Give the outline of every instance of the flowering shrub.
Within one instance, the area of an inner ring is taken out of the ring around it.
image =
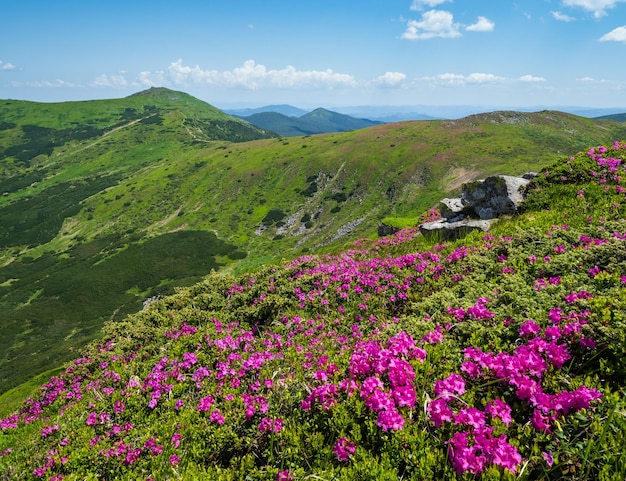
[[[624,479],[626,472],[623,451],[626,422],[623,415],[626,366],[626,222],[623,217],[622,143],[585,152],[554,166],[531,186],[524,214],[486,235],[474,234],[451,245],[430,245],[413,229],[381,241],[362,240],[343,253],[304,256],[236,279],[212,273],[204,282],[152,304],[149,309],[106,326],[104,337],[45,385],[15,413],[0,421],[0,469],[5,479],[273,479],[505,479]]]

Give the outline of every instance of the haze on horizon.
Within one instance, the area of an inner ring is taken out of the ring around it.
[[[406,105],[574,106],[594,108],[626,107],[626,63],[626,0],[490,0],[478,2],[467,0],[307,0],[229,1],[208,0],[103,2],[24,0],[19,2],[1,1],[4,22],[0,34],[0,97],[48,102],[122,97],[155,85],[181,90],[221,108],[254,107],[270,104],[290,104],[303,108],[366,105]]]

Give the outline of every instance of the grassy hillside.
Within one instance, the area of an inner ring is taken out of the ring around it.
[[[381,219],[399,219],[409,224],[443,197],[454,193],[464,181],[495,173],[517,174],[542,168],[559,153],[616,138],[626,137],[623,124],[594,121],[556,112],[528,114],[501,112],[454,121],[412,122],[384,125],[347,133],[283,139],[271,138],[236,143],[223,140],[267,135],[187,95],[163,89],[155,89],[125,99],[61,104],[36,104],[3,100],[3,118],[16,125],[4,128],[0,142],[5,153],[0,189],[0,257],[0,393],[73,358],[86,342],[99,336],[103,322],[140,310],[145,299],[174,292],[174,287],[194,284],[213,270],[229,270],[235,273],[304,253],[328,249],[359,237],[374,236]],[[49,130],[53,133],[37,144],[26,137],[27,125]],[[71,131],[87,124],[103,132],[76,135]]]
[[[472,234],[449,245],[417,235],[414,228],[380,240],[361,239],[328,254],[312,253],[237,276],[214,273],[204,281],[150,305],[148,309],[104,326],[104,337],[91,345],[20,407],[0,420],[0,469],[5,479],[111,479],[424,480],[533,480],[537,479],[620,480],[625,478],[626,279],[625,160],[626,142],[555,156],[529,188],[521,215],[501,220],[490,234]]]
[[[613,120],[619,122],[625,122],[626,120],[626,113],[622,113],[618,114],[614,114],[597,117],[597,119],[604,119]]]

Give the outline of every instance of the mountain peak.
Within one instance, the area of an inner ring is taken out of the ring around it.
[[[185,95],[189,95],[182,92],[176,91],[163,87],[151,87],[147,89],[139,92],[137,92],[132,94],[127,97],[153,96],[172,95],[172,94]]]

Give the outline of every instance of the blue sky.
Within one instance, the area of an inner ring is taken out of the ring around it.
[[[626,107],[626,0],[175,0],[88,0],[72,1],[0,0],[0,98],[57,101],[122,97],[155,85],[184,91],[221,108],[250,107],[286,102],[303,108],[362,105],[482,105],[509,107],[555,106]]]

